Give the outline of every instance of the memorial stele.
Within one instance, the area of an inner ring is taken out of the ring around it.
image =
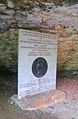
[[[18,61],[18,99],[20,99],[28,95],[32,95],[38,93],[47,91],[51,89],[56,89],[56,76],[57,58],[57,40],[55,35],[53,34],[44,33],[40,32],[33,31],[21,29],[19,29],[19,44]]]

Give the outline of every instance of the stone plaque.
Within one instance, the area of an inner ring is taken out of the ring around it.
[[[47,91],[51,89],[56,89],[56,73],[57,55],[57,41],[55,35],[53,34],[44,33],[32,31],[20,29],[19,32],[19,45],[18,62],[18,98],[21,99],[23,97],[37,93]]]

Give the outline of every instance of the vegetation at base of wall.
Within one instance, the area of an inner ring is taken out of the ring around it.
[[[57,73],[57,77],[65,79],[68,78],[72,78],[70,79],[74,78],[78,78],[78,70],[58,70]]]

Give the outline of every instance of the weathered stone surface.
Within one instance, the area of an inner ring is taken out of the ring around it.
[[[14,45],[13,56],[16,57],[17,55],[17,50],[16,52],[17,47],[16,43],[18,39],[17,31],[12,29],[14,28],[15,29],[19,28],[32,29],[36,30],[50,33],[54,33],[57,35],[58,43],[58,69],[63,70],[61,69],[68,70],[78,70],[78,62],[78,52],[77,54],[78,48],[78,4],[72,5],[73,6],[63,5],[61,8],[60,6],[56,8],[52,3],[44,3],[46,7],[46,9],[44,9],[40,8],[38,4],[36,2],[35,4],[31,9],[26,7],[27,8],[21,8],[16,6],[16,7],[9,9],[4,5],[2,4],[0,4],[0,32],[1,30],[0,39],[1,39],[0,44],[0,61],[1,61],[0,65],[2,65],[2,64],[10,68],[13,66],[15,67],[17,65],[17,61],[15,57],[15,60],[13,57],[9,60],[11,50],[13,46]],[[6,45],[5,44],[5,40],[7,43],[10,38],[10,42],[11,41],[9,45],[10,48],[8,48],[8,45]],[[4,44],[6,49],[8,49],[9,53],[7,53],[7,50],[5,50],[5,53],[3,50]],[[11,33],[11,29],[12,31]],[[12,36],[13,34],[13,38]],[[8,55],[5,55],[6,54]]]
[[[2,10],[0,14],[1,20],[2,20],[1,22],[2,24],[6,22],[8,22],[8,18],[9,20],[9,24],[11,24],[10,28],[11,27],[15,27],[15,23],[16,25],[16,27],[27,28],[45,28],[57,31],[58,32],[62,32],[63,34],[63,32],[68,34],[73,33],[77,33],[78,31],[78,11],[77,13],[78,9],[78,4],[71,6],[67,6],[63,5],[65,6],[55,8],[55,6],[52,8],[48,10],[49,9],[43,10],[38,7],[33,8],[28,10],[27,8],[23,9],[17,8],[13,10],[15,11],[10,10],[10,12],[7,11],[9,10]],[[0,30],[2,30],[2,28],[0,25]],[[5,28],[7,31],[6,27]],[[48,6],[50,6],[49,4]],[[13,14],[10,14],[11,13]]]
[[[18,44],[17,46],[18,42],[17,35],[17,31],[14,29],[10,29],[10,30],[3,33],[0,33],[0,68],[5,67],[11,70],[16,71],[17,61],[17,54]]]
[[[78,60],[78,34],[73,34],[75,35],[70,35],[66,37],[59,37],[58,40],[58,69],[63,70],[78,70],[78,62],[77,64]]]
[[[14,103],[18,105],[23,109],[21,110],[34,110],[38,109],[52,105],[57,104],[57,103],[65,101],[65,93],[59,90],[51,90],[49,91],[48,91],[41,93],[30,96],[26,96],[25,98],[19,99],[18,100],[17,95],[15,95],[11,98]]]

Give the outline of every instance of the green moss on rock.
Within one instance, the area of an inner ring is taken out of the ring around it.
[[[5,67],[9,69],[14,71],[15,69],[16,71],[17,61],[17,52],[18,46],[17,42],[18,40],[17,35],[18,37],[17,32],[17,31],[13,29],[10,29],[10,30],[4,33],[1,33],[0,36],[0,67]]]

